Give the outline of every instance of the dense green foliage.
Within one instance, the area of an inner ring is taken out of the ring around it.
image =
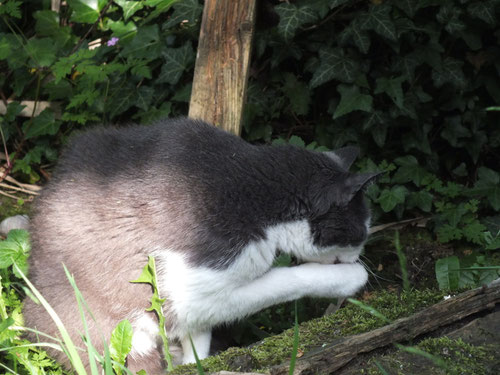
[[[259,7],[242,137],[256,143],[289,143],[312,149],[334,149],[349,144],[359,144],[363,155],[356,168],[363,171],[386,170],[385,174],[366,192],[373,204],[374,220],[382,222],[423,216],[431,219],[427,224],[441,243],[461,241],[474,247],[466,256],[444,258],[436,264],[437,281],[442,289],[456,289],[484,283],[498,276],[491,254],[500,247],[500,60],[500,0],[298,0],[294,1],[262,0]],[[72,131],[97,124],[126,123],[132,121],[147,124],[161,117],[187,115],[202,8],[201,0],[66,0],[58,12],[50,10],[51,1],[0,0],[0,99],[7,113],[0,116],[1,138],[5,140],[8,154],[7,171],[28,182],[38,182],[57,159],[59,150]],[[2,283],[0,342],[20,344],[17,331],[4,329],[20,314],[18,275],[11,273],[10,255],[25,264],[25,254],[18,251],[0,259]],[[31,348],[31,363],[47,361],[44,353]],[[1,244],[6,249],[19,233]],[[21,100],[31,108],[27,118]],[[51,102],[51,106],[39,112],[43,102]],[[277,331],[282,322],[270,322]]]

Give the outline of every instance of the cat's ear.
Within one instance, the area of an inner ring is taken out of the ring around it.
[[[322,178],[320,182],[311,184],[310,197],[314,214],[320,216],[329,211],[332,206],[344,207],[347,206],[357,193],[363,190],[381,174],[385,172],[376,172],[374,173],[366,173],[356,174],[344,173],[336,176],[335,181],[326,181]]]
[[[335,184],[334,191],[334,203],[337,205],[342,207],[347,205],[359,191],[362,191],[377,178],[377,177],[386,172],[375,172],[373,173],[364,173],[350,174],[345,178],[343,182],[339,184]]]
[[[354,161],[355,161],[359,154],[359,148],[352,146],[348,146],[341,148],[334,151],[328,151],[324,153],[336,162],[339,163],[342,168],[348,171]]]

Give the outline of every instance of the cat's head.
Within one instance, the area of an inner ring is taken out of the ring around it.
[[[351,263],[357,260],[368,235],[370,220],[370,212],[365,200],[363,193],[365,189],[380,173],[352,173],[348,171],[358,154],[358,149],[353,147],[347,147],[333,152],[323,153],[326,167],[315,173],[309,187],[309,192],[311,212],[308,219],[311,230],[313,244],[316,251],[301,258],[304,260],[325,263]]]

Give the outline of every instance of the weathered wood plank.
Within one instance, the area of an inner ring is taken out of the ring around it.
[[[189,112],[189,117],[205,120],[237,135],[241,133],[242,110],[245,97],[249,66],[251,46],[255,20],[255,6],[256,0],[206,0],[203,14]]]
[[[400,319],[391,324],[369,332],[340,339],[329,346],[313,351],[298,359],[294,373],[295,375],[316,374],[329,374],[345,365],[359,354],[369,352],[375,349],[389,345],[393,343],[410,340],[423,334],[434,331],[438,328],[458,321],[483,310],[494,308],[495,304],[500,303],[500,278],[488,286],[468,291],[429,307],[409,317]],[[284,375],[289,373],[289,364],[284,364],[271,368],[270,375]]]

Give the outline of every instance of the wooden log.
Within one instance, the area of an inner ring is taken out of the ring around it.
[[[243,104],[244,102],[248,75],[251,45],[254,29],[256,0],[206,0],[205,2],[200,34],[189,112],[189,117],[201,119],[220,127],[236,135],[240,135]]]
[[[487,286],[468,291],[429,307],[409,317],[400,319],[391,324],[369,332],[339,339],[327,347],[311,351],[297,360],[294,375],[317,374],[330,374],[342,367],[358,355],[398,342],[411,340],[425,333],[432,332],[438,328],[458,321],[478,312],[488,309],[493,309],[496,303],[500,303],[500,278]],[[281,364],[270,369],[270,375],[289,375],[289,364]]]

